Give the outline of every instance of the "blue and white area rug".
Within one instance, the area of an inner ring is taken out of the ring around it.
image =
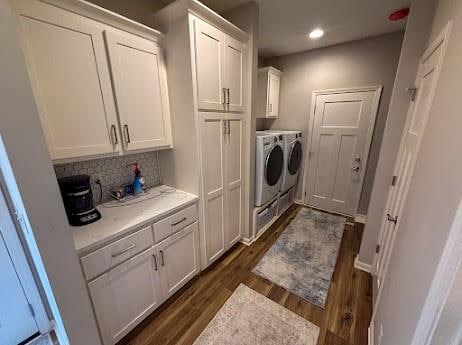
[[[345,217],[330,214],[303,207],[273,245],[254,268],[252,272],[263,277],[295,294],[324,309],[342,238],[346,219]]]

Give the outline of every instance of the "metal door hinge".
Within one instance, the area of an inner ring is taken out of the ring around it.
[[[398,218],[398,216],[393,217],[389,214],[387,214],[387,220],[394,223],[395,227],[396,226]]]
[[[378,243],[376,246],[375,252],[377,255],[380,251],[381,247]]]
[[[397,182],[397,176],[395,175],[392,177],[391,186],[395,186]]]
[[[409,94],[411,98],[411,101],[415,101],[417,95],[417,91],[418,91],[417,87],[410,87],[405,89]]]
[[[28,305],[32,316],[35,317],[35,312],[33,307],[29,302]]]

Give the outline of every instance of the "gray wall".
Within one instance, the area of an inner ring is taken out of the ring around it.
[[[390,103],[389,111],[385,128],[371,195],[365,228],[358,261],[372,266],[381,224],[389,190],[402,133],[410,101],[410,97],[404,89],[413,85],[419,60],[425,48],[430,28],[430,24],[433,14],[431,5],[435,0],[421,0],[413,5],[408,21],[404,39],[399,63]]]
[[[35,102],[28,77],[16,27],[16,19],[11,12],[8,1],[0,1],[0,21],[2,25],[0,32],[0,41],[2,49],[2,63],[0,67],[0,102],[2,109],[0,120],[0,136],[5,146],[19,191],[14,196],[16,205],[24,204],[26,215],[33,235],[25,235],[30,241],[28,246],[31,251],[51,308],[59,328],[64,327],[71,345],[99,345],[100,341],[86,286],[75,249],[71,230],[68,224],[63,204],[50,158],[45,141]],[[13,198],[14,183],[9,179],[8,189]],[[0,163],[3,171],[8,164],[3,159]]]
[[[280,105],[280,114],[278,120],[264,120],[267,128],[305,131],[311,107],[311,99],[313,90],[378,85],[383,85],[383,90],[368,162],[358,213],[366,214],[385,123],[403,36],[403,32],[396,32],[311,51],[272,58],[264,60],[267,66],[273,66],[283,71],[281,82]],[[301,188],[300,183],[297,197],[301,199]],[[306,131],[303,136],[307,137]],[[262,129],[259,122],[258,126]]]
[[[462,266],[458,271],[457,275],[444,307],[442,311],[440,319],[435,330],[435,332],[431,341],[431,345],[460,345],[462,341]]]
[[[384,334],[382,345],[410,344],[428,294],[457,210],[462,200],[462,161],[459,156],[462,151],[461,129],[462,125],[462,98],[460,94],[462,87],[462,11],[460,0],[439,0],[435,14],[436,19],[431,31],[433,37],[440,32],[448,20],[452,18],[455,22],[433,101],[409,191],[396,237],[396,241],[387,276],[383,286],[383,293],[376,312],[376,330],[383,324]]]
[[[166,5],[168,1],[158,0],[138,0],[132,1],[128,0],[87,0],[90,2],[114,12],[118,13],[129,18],[145,24],[147,16],[157,11]]]

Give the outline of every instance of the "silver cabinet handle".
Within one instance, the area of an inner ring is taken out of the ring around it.
[[[118,139],[117,134],[116,127],[113,123],[113,125],[111,125],[111,138],[114,145],[117,145],[118,143]]]
[[[222,89],[223,93],[223,103],[222,101],[223,106],[227,104],[226,98],[227,94],[227,89],[223,87]]]
[[[163,252],[164,251],[160,250],[161,261],[161,265],[164,266],[165,265]]]
[[[227,128],[228,126],[228,130],[227,134],[230,134],[231,131],[230,126],[230,120],[227,120],[228,124]]]
[[[223,122],[224,130],[223,134],[226,135],[227,133],[227,122],[225,119]]]
[[[130,143],[131,142],[130,137],[128,126],[126,123],[124,126],[124,131],[125,139],[126,143]]]
[[[171,226],[175,226],[178,225],[183,222],[187,220],[186,216],[185,218],[184,216],[182,219],[176,222],[171,224]]]
[[[230,103],[230,88],[227,88],[227,104],[229,107]]]
[[[272,110],[272,103],[270,103],[269,106],[269,111],[271,114]]]
[[[157,258],[155,254],[153,254],[154,263],[155,267],[155,271],[158,271],[158,267]]]
[[[119,256],[123,254],[136,247],[136,244],[132,243],[128,246],[128,247],[121,251],[117,253],[113,254],[110,255],[114,258]]]

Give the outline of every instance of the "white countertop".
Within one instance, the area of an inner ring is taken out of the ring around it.
[[[150,189],[146,195],[123,204],[118,201],[113,201],[97,206],[97,209],[101,212],[102,218],[94,223],[80,227],[71,227],[73,231],[73,236],[76,250],[79,255],[85,254],[101,247],[117,238],[130,233],[138,229],[144,225],[154,222],[176,211],[197,201],[198,197],[192,194],[163,185]]]

